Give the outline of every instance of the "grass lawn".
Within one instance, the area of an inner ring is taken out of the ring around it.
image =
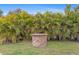
[[[33,47],[30,41],[26,41],[24,42],[12,44],[2,45],[0,45],[0,55],[2,52],[3,55],[7,54],[8,55],[54,55],[52,54],[57,55],[66,55],[66,54],[70,55],[73,54],[71,55],[75,54],[77,55],[78,53],[79,55],[79,43],[78,42],[66,41],[48,41],[48,45],[46,47],[42,48],[37,48]]]

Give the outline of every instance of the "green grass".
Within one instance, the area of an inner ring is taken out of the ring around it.
[[[74,55],[72,54],[78,55],[79,53],[79,43],[78,42],[66,41],[48,41],[48,43],[46,47],[42,48],[37,48],[33,47],[30,41],[26,41],[24,42],[12,44],[2,45],[0,45],[0,53],[4,54],[2,55],[7,55],[5,54],[10,55]]]

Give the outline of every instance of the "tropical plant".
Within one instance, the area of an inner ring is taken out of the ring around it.
[[[44,13],[43,14],[39,12],[37,14],[33,15],[32,15],[21,9],[17,9],[13,11],[11,11],[5,16],[2,15],[2,11],[0,11],[0,17],[1,15],[0,20],[0,43],[2,44],[7,42],[8,43],[14,43],[25,40],[29,39],[30,41],[31,37],[31,34],[34,33],[47,33],[50,41],[50,39],[53,40],[79,40],[79,6],[77,6],[73,9],[71,9],[71,5],[67,5],[64,11],[64,13],[60,13],[58,12],[54,13],[47,11]]]

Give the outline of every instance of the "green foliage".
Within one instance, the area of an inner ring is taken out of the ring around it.
[[[42,14],[38,12],[37,14],[33,15],[29,14],[25,11],[20,9],[16,9],[15,11],[11,11],[5,16],[1,16],[0,19],[0,42],[1,44],[7,42],[5,41],[10,42],[11,42],[15,43],[23,40],[30,39],[31,39],[31,34],[34,33],[48,33],[49,37],[49,39],[56,40],[68,40],[66,39],[71,40],[75,40],[79,39],[78,36],[79,38],[79,10],[78,6],[72,10],[71,11],[71,6],[69,5],[67,5],[65,9],[65,13],[64,11],[65,14],[61,13],[56,13],[48,12],[48,11]]]

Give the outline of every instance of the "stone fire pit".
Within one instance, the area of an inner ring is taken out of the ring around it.
[[[33,46],[41,48],[39,47],[45,47],[47,44],[47,34],[32,34],[32,42]]]

